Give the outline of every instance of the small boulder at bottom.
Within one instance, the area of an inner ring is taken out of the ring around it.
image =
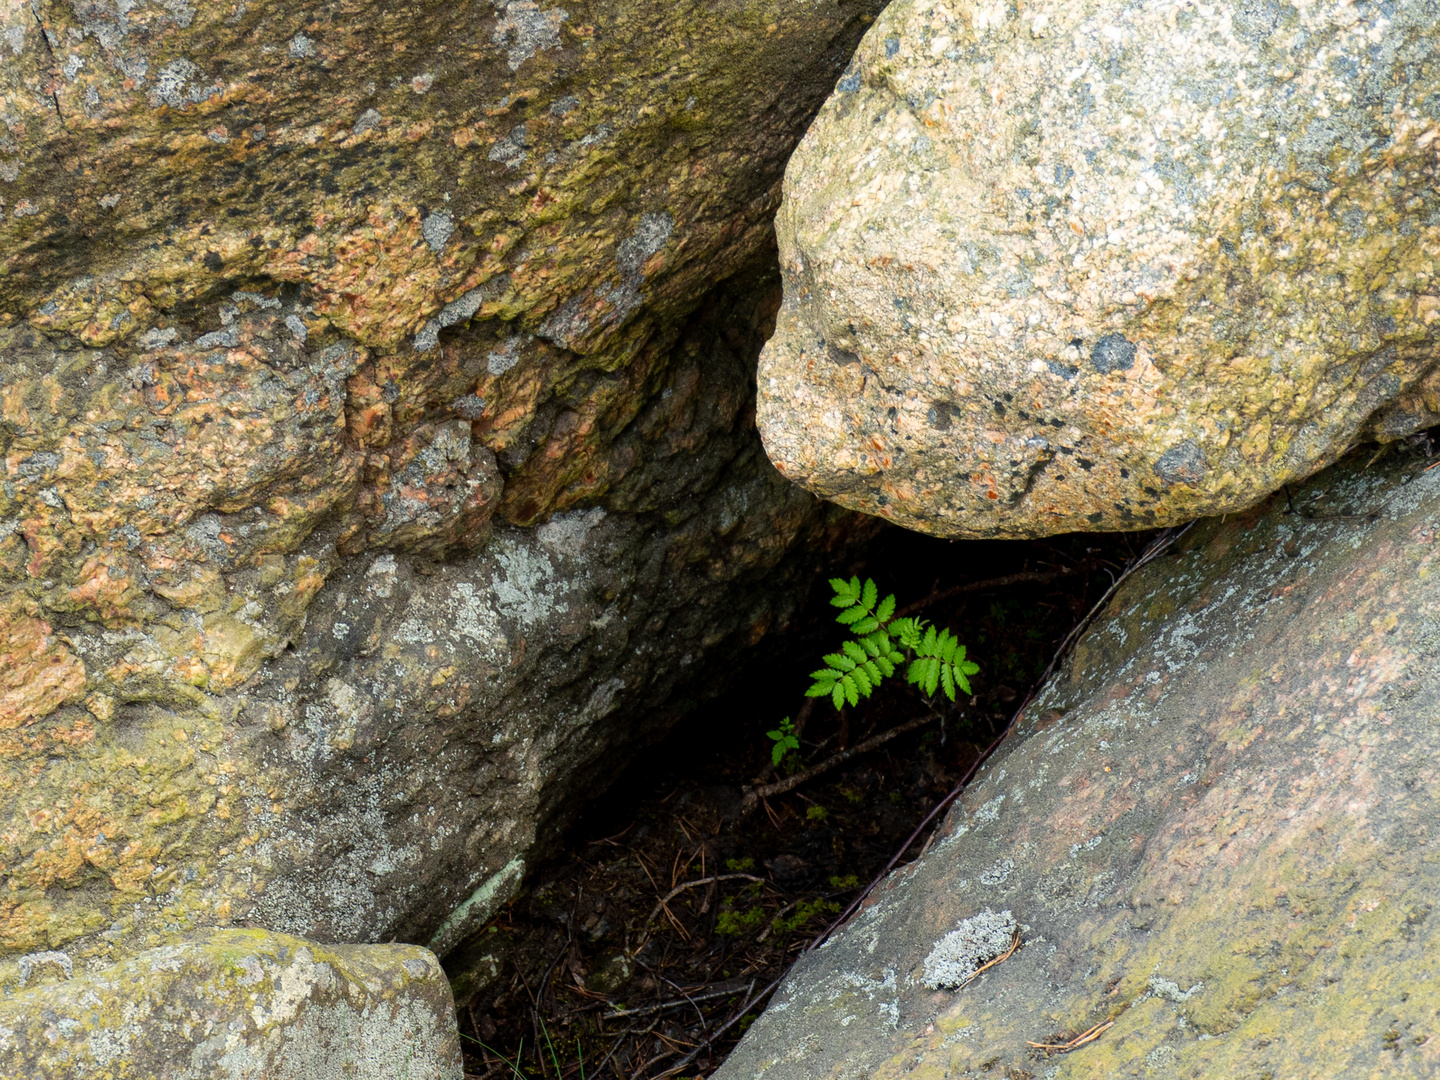
[[[451,991],[437,960],[428,950],[412,945],[324,945],[258,930],[214,930],[135,954],[109,967],[87,973],[55,959],[65,954],[53,952],[0,965],[0,1077],[53,1080],[87,1077],[186,1080],[458,1080],[463,1076]]]

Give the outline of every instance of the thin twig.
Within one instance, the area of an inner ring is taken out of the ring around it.
[[[730,997],[742,991],[738,986],[702,994],[688,995],[682,999],[674,999],[641,1008],[628,1010],[620,1010],[603,1015],[600,1019],[609,1020],[651,1015],[698,1002]],[[670,979],[664,979],[674,985]]]
[[[793,901],[776,912],[764,930],[756,939],[757,944],[765,941],[770,934],[776,927],[781,919],[784,915],[804,902],[803,898],[800,900]]]
[[[575,915],[573,907],[567,925],[567,934],[565,943],[547,968],[539,984],[539,989],[536,999],[537,1010],[544,1005],[546,993],[552,976],[558,964],[569,950],[573,941],[573,933],[571,929]]]
[[[695,1000],[686,992],[684,988],[661,973],[655,972],[662,979],[670,985],[686,999],[694,1009],[700,1022],[701,1034],[704,1040],[708,1055],[707,1059],[712,1065],[714,1055],[708,1030],[708,1020]]]
[[[741,815],[746,815],[756,807],[761,799],[783,794],[861,754],[866,753],[901,735],[942,717],[933,711],[928,715],[918,717],[872,737],[834,755],[825,761],[782,780],[748,789],[744,794]]]
[[[1100,1023],[1073,1039],[1061,1044],[1054,1044],[1027,1042],[1027,1046],[1049,1052],[1069,1052],[1097,1039],[1116,1022],[1112,1019]]]
[[[667,904],[681,893],[691,888],[736,879],[743,879],[764,884],[765,879],[754,875],[743,873],[732,873],[721,875],[715,875],[683,883],[673,889],[662,898],[651,911],[646,921],[646,925],[653,921]]]
[[[1082,568],[1076,567],[1050,571],[1034,571],[1022,572],[977,582],[968,583],[935,592],[898,610],[894,617],[904,617],[940,602],[961,595],[1023,584],[1044,584],[1083,572]]]
[[[675,1053],[681,1053],[688,1049],[698,1049],[698,1044],[683,1041],[667,1036],[662,1032],[658,1030],[652,1033],[656,1038],[673,1047]]]
[[[1083,630],[1087,628],[1096,616],[1104,607],[1127,579],[1154,560],[1167,548],[1180,539],[1194,527],[1195,521],[1182,527],[1169,529],[1157,536],[1137,560],[1128,565],[1085,616],[1073,627],[1062,642],[1036,684],[1037,688],[1045,683]]]
[[[737,1022],[752,1010],[756,1004],[775,990],[786,977],[783,973],[757,994],[750,996],[737,1012],[710,1037],[712,1041],[717,1040]],[[684,1070],[699,1055],[699,1047],[696,1050],[666,1071],[657,1075],[653,1080],[664,1080]]]
[[[626,1038],[640,1030],[636,1027],[628,1028],[617,1037],[610,1050],[595,1069],[594,1076],[598,1079],[603,1073],[604,1069]],[[659,1022],[658,1018],[645,1031],[640,1032],[641,1038],[649,1034]]]
[[[778,817],[765,798],[761,797],[759,801],[763,807],[773,827],[778,831],[783,832],[784,830]]]
[[[955,989],[958,991],[977,979],[983,972],[1009,959],[1020,947],[1020,933],[1018,927],[1014,933],[1010,948],[1003,954],[992,959],[980,967]]]

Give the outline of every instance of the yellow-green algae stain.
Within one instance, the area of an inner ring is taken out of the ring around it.
[[[329,946],[256,930],[221,930],[198,934],[135,955],[111,967],[82,971],[57,952],[0,963],[0,1075],[38,1080],[65,1080],[80,1076],[109,1080],[226,1076],[246,1080],[341,1080],[459,1080],[462,1071],[450,989],[433,954],[411,945]]]

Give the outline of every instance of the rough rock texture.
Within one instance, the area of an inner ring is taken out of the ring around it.
[[[1071,530],[1139,528],[1240,509],[1330,463],[1366,432],[1392,439],[1440,419],[1434,365],[1440,340],[1440,44],[1435,0],[1171,3],[896,0],[877,22],[789,166],[778,228],[786,277],[786,306],[762,361],[759,415],[768,453],[787,476],[844,505],[943,536],[1032,536]]]
[[[330,941],[409,940],[446,952],[514,891],[542,834],[631,748],[675,718],[678,688],[703,688],[707,669],[783,625],[827,549],[858,529],[773,473],[752,428],[753,363],[779,303],[770,226],[782,165],[880,0],[437,4],[0,3],[0,931],[0,956],[64,949],[72,963],[109,961],[199,927],[239,924]]]
[[[1414,465],[1366,470],[1354,460],[1320,475],[1295,495],[1296,515],[1282,497],[1236,521],[1204,523],[1186,537],[1181,555],[1153,564],[1126,585],[1060,676],[1027,711],[1021,728],[951,814],[927,855],[895,876],[842,935],[805,958],[720,1072],[719,1080],[941,1077],[1430,1077],[1440,1072],[1440,927],[1433,915],[1440,871],[1435,832],[1440,811],[1440,473]],[[1023,933],[1021,950],[957,993],[924,989],[924,958],[959,920],[1001,908],[1011,910]],[[1061,1044],[1110,1019],[1099,1039],[1068,1054],[1050,1055],[1026,1043]]]
[[[808,576],[853,526],[777,476],[765,460],[749,420],[750,370],[766,321],[752,299],[765,273],[700,315],[675,347],[651,400],[608,450],[634,465],[596,504],[552,515],[543,525],[457,533],[476,550],[436,562],[424,546],[345,554],[354,516],[306,514],[305,495],[242,496],[266,467],[286,465],[291,491],[327,479],[345,430],[308,421],[293,395],[310,393],[340,416],[345,386],[329,387],[329,360],[303,353],[238,394],[239,363],[154,359],[156,381],[120,388],[95,373],[107,360],[56,355],[54,368],[8,368],[8,399],[29,423],[12,447],[17,489],[61,528],[26,517],[0,549],[14,593],[4,613],[10,676],[0,788],[5,823],[0,939],[12,953],[64,948],[84,957],[198,925],[239,923],[331,941],[413,940],[445,953],[515,891],[538,833],[628,749],[672,720],[682,701],[666,699],[712,661],[785,624]],[[464,421],[417,425],[412,486],[386,490],[385,517],[434,541],[426,515],[457,531],[494,481],[494,461]],[[88,471],[93,459],[128,461],[151,483],[141,486],[117,466],[114,482]],[[229,467],[210,492],[211,461],[222,454]],[[170,413],[148,404],[157,389],[176,407]],[[91,416],[123,417],[110,430]],[[817,550],[785,559],[794,544]]]
[[[132,1080],[353,1080],[461,1080],[462,1068],[450,988],[434,956],[425,949],[406,945],[324,947],[293,938],[256,931],[223,930],[194,935],[172,945],[142,952],[110,968],[79,972],[62,952],[39,953],[0,965],[0,1075],[31,1080],[73,1080],[90,1077]]]

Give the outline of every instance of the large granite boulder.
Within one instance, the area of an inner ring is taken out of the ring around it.
[[[488,3],[38,3],[0,4],[0,906],[0,959],[56,951],[87,972],[204,927],[247,926],[327,942],[412,941],[446,953],[514,893],[535,850],[632,749],[674,720],[689,693],[789,619],[828,549],[866,531],[780,478],[765,460],[753,424],[753,364],[780,302],[771,226],[783,164],[881,0],[734,0],[725,4],[509,0]]]
[[[7,994],[0,1002],[0,1075],[17,1080],[74,1080],[85,1077],[173,1080],[461,1080],[463,1072],[450,988],[434,955],[419,947],[402,945],[324,946],[259,931],[217,930],[199,933],[95,971],[78,971],[64,952],[47,951],[0,964],[0,980]]]
[[[1012,4],[899,0],[887,8],[789,165],[778,229],[786,278],[786,304],[761,366],[759,417],[768,452],[786,475],[834,501],[938,535],[1021,537],[1073,530],[1140,528],[1240,509],[1330,463],[1363,435],[1394,439],[1440,419],[1440,378],[1428,381],[1440,341],[1440,43],[1435,0],[1345,3],[1269,0],[1174,5],[1098,0]]]
[[[840,936],[805,957],[719,1074],[719,1080],[913,1077],[1155,1078],[1433,1076],[1440,1072],[1436,822],[1440,820],[1440,473],[1412,464],[1364,471],[1362,458],[1324,473],[1294,495],[1295,514],[1282,497],[1238,519],[1205,522],[1184,539],[1182,553],[1156,562],[1130,581],[948,818],[926,855],[894,876]],[[1019,950],[965,985],[970,971],[1008,948],[1010,920],[1019,928]]]

